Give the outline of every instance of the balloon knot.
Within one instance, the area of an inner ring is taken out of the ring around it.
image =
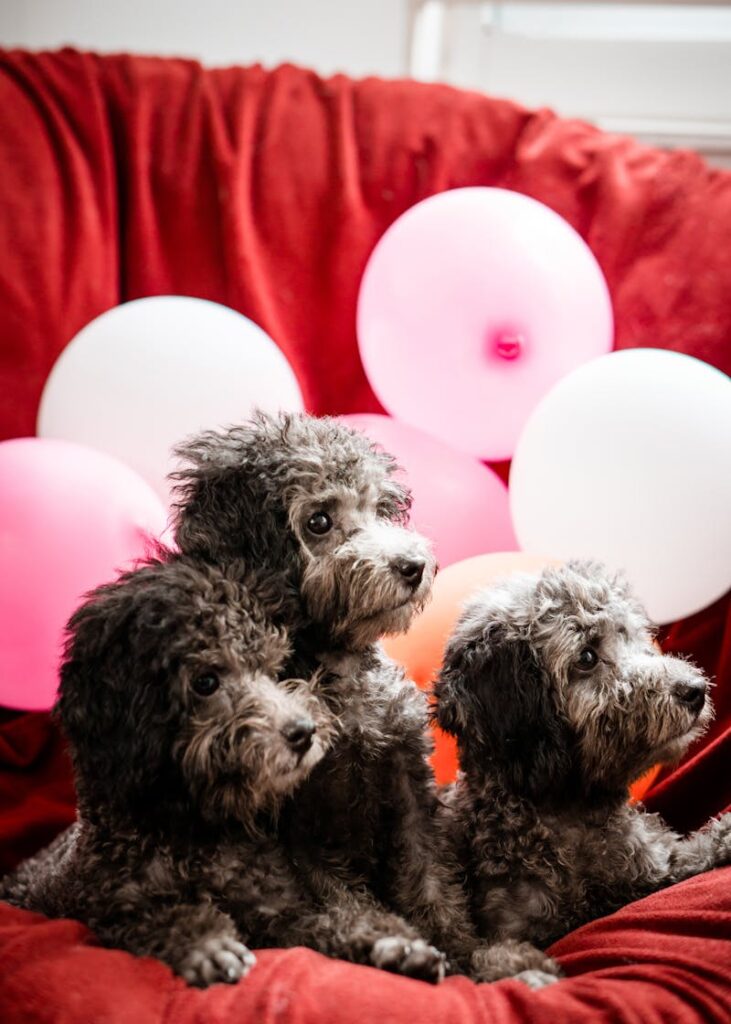
[[[495,333],[492,345],[495,354],[502,359],[512,361],[520,357],[523,351],[525,340],[523,335],[518,332],[507,330],[502,330]]]

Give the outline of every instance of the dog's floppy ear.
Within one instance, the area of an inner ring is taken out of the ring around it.
[[[478,604],[469,608],[448,644],[441,674],[435,688],[436,707],[434,716],[438,724],[458,739],[462,768],[478,775],[494,773],[512,792],[537,800],[562,784],[570,767],[568,727],[559,714],[550,677],[542,668],[528,641],[496,615],[492,617],[488,605],[482,613]]]
[[[175,453],[182,467],[169,475],[174,484],[175,541],[182,552],[214,563],[235,558],[245,558],[255,565],[286,565],[294,545],[289,533],[286,509],[281,500],[281,482],[282,467],[274,464],[271,459],[270,436],[276,429],[285,430],[269,417],[259,414],[249,423],[220,432],[205,431],[177,447]]]
[[[477,714],[479,705],[474,683],[480,677],[484,661],[483,645],[475,639],[464,640],[458,631],[451,638],[446,649],[442,667],[433,690],[434,702],[432,709],[432,718],[442,730],[460,740],[469,728],[469,723]]]
[[[177,726],[177,713],[171,705],[168,688],[152,678],[153,642],[141,643],[140,618],[154,619],[157,610],[133,582],[140,574],[130,573],[120,582],[98,588],[77,611],[69,623],[58,698],[54,711],[69,741],[76,774],[80,800],[88,807],[147,808],[154,813],[162,801],[175,799],[176,780],[170,753]]]

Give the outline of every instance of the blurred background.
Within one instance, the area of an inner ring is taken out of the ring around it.
[[[532,107],[549,106],[562,115],[587,119],[606,129],[633,135],[656,146],[694,148],[714,164],[731,167],[731,2],[668,3],[582,2],[451,0],[209,0],[128,0],[123,4],[85,0],[2,0],[0,7],[0,45],[41,49],[69,45],[88,50],[195,57],[210,66],[262,62],[267,68],[289,60],[327,75],[340,72],[353,76],[413,77],[428,81],[442,81],[513,99]]]

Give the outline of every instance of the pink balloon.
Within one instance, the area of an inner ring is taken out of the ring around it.
[[[391,226],[372,252],[361,286],[358,308],[358,331],[361,356],[370,382],[384,406],[395,416],[479,457],[494,460],[509,458],[530,412],[555,382],[579,365],[611,350],[614,323],[607,286],[595,257],[576,231],[549,207],[520,194],[496,188],[463,188],[436,195],[412,207]]]
[[[47,710],[53,703],[57,690],[59,661],[65,624],[87,590],[113,579],[119,570],[130,566],[149,549],[151,537],[159,537],[166,525],[166,511],[152,488],[133,471],[110,456],[65,441],[25,438],[0,443],[0,704],[22,710]]]
[[[356,414],[339,417],[344,423],[363,432],[396,458],[402,470],[399,475],[413,492],[412,522],[415,528],[433,541],[438,561],[442,567],[475,555],[491,552],[518,550],[510,515],[507,488],[496,474],[477,460],[410,426],[389,417],[376,414]]]

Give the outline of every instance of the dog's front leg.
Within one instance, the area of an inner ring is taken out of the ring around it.
[[[488,982],[509,978],[521,981],[533,989],[542,988],[559,980],[561,975],[557,963],[530,943],[507,939],[488,945],[484,945],[474,952],[471,959],[471,974],[474,980]]]
[[[79,832],[79,823],[74,823],[56,837],[50,844],[22,863],[10,874],[0,880],[0,898],[16,906],[46,913],[53,913],[55,909],[50,903],[55,887],[48,880],[61,872],[64,860],[72,851]]]
[[[88,923],[106,945],[118,947],[140,956],[151,956],[160,959],[192,985],[203,988],[216,983],[235,983],[247,974],[255,962],[255,957],[244,944],[232,919],[211,903],[190,904],[180,903],[172,905],[150,901],[127,906],[124,911],[116,912],[113,906],[106,909],[103,917],[91,918]]]
[[[441,952],[422,938],[414,927],[382,906],[363,888],[347,885],[336,877],[320,872],[319,884],[320,904],[318,910],[299,918],[296,929],[296,941],[328,954],[357,963],[366,964],[394,973],[434,983],[441,982],[445,973],[445,957]]]
[[[470,916],[466,895],[458,880],[458,871],[451,849],[437,823],[436,812],[436,798],[431,771],[425,760],[400,752],[395,752],[390,767],[393,824],[389,846],[387,883],[390,900],[399,912],[412,922],[433,942],[447,953],[453,968],[470,971],[470,959],[479,942]]]
[[[561,974],[557,964],[532,944],[510,940],[490,942],[478,938],[470,915],[466,896],[458,880],[453,852],[447,838],[437,826],[435,818],[424,815],[425,805],[415,798],[418,787],[406,787],[401,795],[406,811],[394,838],[399,845],[393,862],[400,867],[395,871],[399,906],[407,905],[406,916],[417,924],[432,941],[444,948],[451,960],[451,967],[461,969],[477,982],[491,982],[506,978],[516,978],[535,990],[557,981]],[[403,783],[405,774],[397,776]]]
[[[702,829],[683,839],[679,839],[672,850],[670,860],[670,882],[677,882],[717,867],[731,863],[731,813],[727,813],[717,819],[713,819]]]

